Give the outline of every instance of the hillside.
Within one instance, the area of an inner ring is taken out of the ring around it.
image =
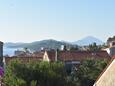
[[[101,45],[105,42],[103,42],[99,39],[95,37],[91,36],[88,36],[75,42],[72,43],[75,44],[82,46],[91,44],[95,42],[97,45]]]
[[[49,40],[35,41],[37,42],[27,43],[5,43],[5,47],[12,48],[24,48],[24,47],[28,48],[32,50],[40,50],[41,48],[54,49],[60,49],[61,47],[61,45],[66,45],[68,47],[72,47],[76,46],[69,43],[58,41],[50,39]]]

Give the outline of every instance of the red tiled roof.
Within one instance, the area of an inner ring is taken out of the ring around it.
[[[57,55],[58,59],[59,59],[63,61],[76,60],[82,60],[87,58],[91,58],[102,59],[110,59],[110,58],[109,54],[105,51],[99,51],[95,52],[91,51],[60,51],[56,54],[59,54]],[[50,60],[51,61],[55,61],[56,53],[56,51],[47,51],[48,56]],[[38,52],[37,51],[36,57],[40,56],[43,56],[44,52]],[[40,54],[42,53],[42,55]]]
[[[41,61],[43,59],[36,57],[5,57],[5,60],[6,64],[7,64],[13,60],[18,60],[22,62],[23,63],[28,63],[29,61],[33,61],[38,62],[36,61]]]
[[[105,59],[110,59],[110,57],[106,51],[100,51],[96,52],[88,51],[63,51],[59,52],[58,56],[61,60],[65,61],[72,60],[82,60],[88,58],[92,58]]]
[[[56,54],[58,54],[57,57],[59,60],[64,61],[80,60],[82,60],[88,58],[104,59],[111,59],[111,58],[106,51],[99,51],[95,52],[89,51],[60,51]],[[40,52],[35,52],[32,56],[28,57],[29,56],[17,57],[6,57],[5,59],[7,64],[10,60],[17,59],[18,59],[23,62],[27,62],[32,60],[33,61],[38,61],[43,60],[44,52],[44,51]],[[51,61],[55,61],[56,53],[55,51],[47,51],[48,56],[50,60]]]
[[[50,60],[51,61],[55,61],[56,53],[56,51],[47,51],[48,56]]]
[[[46,52],[42,51],[40,52],[34,52],[32,55],[32,57],[39,57],[43,59],[44,53]]]

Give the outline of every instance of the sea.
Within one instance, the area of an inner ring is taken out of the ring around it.
[[[3,47],[3,54],[4,56],[8,55],[9,56],[13,56],[15,51],[17,50],[17,48],[13,48]]]

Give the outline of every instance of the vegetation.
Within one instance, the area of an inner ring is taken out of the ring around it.
[[[100,46],[95,43],[91,44],[89,46],[89,51],[100,51],[102,47],[103,46]]]
[[[115,39],[115,36],[111,37],[108,38]]]
[[[73,68],[73,70],[70,76],[71,80],[77,83],[77,85],[75,86],[93,86],[94,83],[97,78],[100,74],[107,64],[108,61],[106,60],[102,60],[98,59],[100,60],[94,59],[89,59],[82,61],[81,64],[77,70],[75,69],[77,68]]]
[[[7,46],[9,48],[24,48],[25,47],[31,50],[37,51],[41,49],[42,47],[48,49],[56,49],[54,50],[62,48],[61,47],[61,45],[66,45],[67,47],[68,48],[73,47],[75,46],[69,43],[58,41],[50,39],[48,40],[38,41],[30,43],[18,43],[20,44],[14,43],[6,43],[5,46]]]
[[[64,69],[64,67],[62,63],[57,63],[53,62],[55,63],[41,62],[37,63],[33,62],[27,63],[27,64],[19,62],[20,61],[14,61],[8,66],[7,66],[5,75],[4,80],[4,84],[5,82],[6,86],[67,86],[66,83],[67,85],[66,77],[66,73]]]
[[[75,47],[71,47],[70,50],[71,51],[79,51],[79,46],[77,44]]]
[[[46,62],[40,62],[36,63],[36,62],[22,63],[16,60],[17,61],[12,61],[6,68],[6,70],[4,78],[4,82],[6,86],[92,86],[94,82],[98,76],[105,66],[106,66],[107,62],[106,60],[100,60],[89,59],[82,61],[78,69],[76,66],[73,66],[71,73],[68,76],[67,74],[64,67],[64,64],[60,62],[54,62],[50,63]]]
[[[110,36],[107,40],[107,42],[115,40],[115,36],[111,37]]]

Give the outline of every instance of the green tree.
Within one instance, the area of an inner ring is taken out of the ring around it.
[[[75,46],[70,48],[70,51],[78,51],[79,50],[79,46],[77,45]]]
[[[5,70],[5,74],[3,79],[5,86],[26,86],[26,82],[22,79],[18,78],[14,73],[13,70],[13,66],[12,68],[11,64],[7,66]]]
[[[82,61],[79,67],[77,69],[75,65],[72,69],[72,71],[71,73],[68,77],[64,68],[64,64],[60,62],[50,62],[52,63],[44,62],[34,62],[30,61],[29,63],[23,63],[16,60],[11,62],[8,66],[6,66],[5,74],[4,78],[4,82],[6,86],[92,86],[94,83],[96,79],[101,72],[103,70],[107,63],[107,60],[87,59]]]
[[[88,59],[83,61],[82,60],[81,64],[77,70],[75,69],[73,69],[73,73],[71,75],[72,80],[71,78],[71,80],[75,81],[78,85],[76,86],[93,86],[94,83],[97,78],[102,71],[105,67],[106,66],[108,61],[107,60],[93,59]]]
[[[91,44],[89,46],[89,51],[97,51],[101,50],[101,46],[100,46],[95,43]]]
[[[6,72],[4,79],[6,86],[33,86],[31,85],[40,86],[67,86],[67,82],[66,77],[67,77],[66,72],[64,69],[64,67],[63,63],[57,62],[47,63],[49,62],[31,62],[24,64],[26,63],[22,63],[18,61],[13,61],[8,67],[7,65]]]

